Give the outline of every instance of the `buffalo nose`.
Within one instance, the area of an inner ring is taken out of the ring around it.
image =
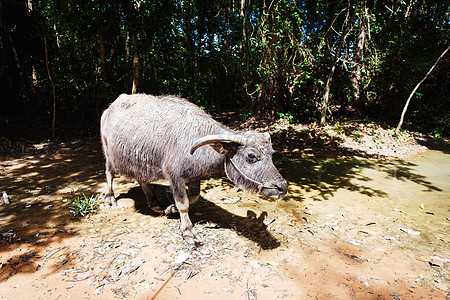
[[[282,180],[274,182],[273,181],[271,185],[277,189],[280,193],[280,194],[285,195],[287,193],[288,189],[288,185],[286,180],[282,179]]]

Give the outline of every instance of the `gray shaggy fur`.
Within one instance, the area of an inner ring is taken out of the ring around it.
[[[244,189],[260,193],[263,197],[276,199],[287,193],[287,183],[278,172],[272,162],[272,150],[269,133],[236,132],[216,121],[195,105],[183,99],[173,96],[165,96],[157,97],[143,94],[131,95],[121,94],[103,114],[101,120],[101,139],[106,162],[106,172],[108,187],[106,198],[106,205],[116,206],[112,185],[114,174],[120,174],[136,180],[142,187],[150,206],[157,207],[159,202],[153,197],[149,183],[159,179],[167,179],[172,187],[175,203],[165,210],[166,214],[180,211],[181,227],[184,236],[195,242],[201,241],[193,231],[188,215],[189,204],[194,204],[200,194],[200,180],[207,176],[224,173],[226,166],[226,173],[232,181]],[[197,148],[192,148],[199,139],[212,135],[238,137],[241,142],[225,141],[215,141]]]

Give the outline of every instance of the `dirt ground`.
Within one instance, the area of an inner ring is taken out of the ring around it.
[[[348,145],[358,140],[354,128],[348,134],[333,127],[321,138],[325,131],[310,134],[307,128],[292,127],[280,121],[277,131],[271,127],[274,145],[282,150],[275,158],[275,162],[289,182],[290,194],[284,199],[272,203],[236,189],[225,177],[209,179],[202,182],[202,197],[191,211],[191,217],[204,242],[202,247],[189,246],[180,236],[178,217],[161,217],[151,212],[146,206],[143,193],[136,183],[125,178],[115,178],[115,193],[119,200],[119,210],[102,210],[89,218],[74,217],[70,212],[73,200],[83,194],[92,195],[104,192],[105,186],[103,159],[99,143],[95,141],[77,141],[62,143],[28,143],[2,156],[0,164],[0,191],[9,194],[11,204],[0,206],[0,292],[2,299],[194,299],[343,299],[449,299],[449,227],[448,184],[443,188],[435,185],[411,171],[407,161],[377,161],[378,157],[399,157],[424,150],[423,146],[409,143],[407,147],[384,147],[391,152],[381,153],[375,144],[359,150]],[[444,208],[427,204],[426,209],[390,202],[382,186],[376,188],[366,185],[371,173],[351,173],[369,165],[366,172],[390,172],[392,166],[416,176],[394,188],[408,189],[414,185],[445,196]],[[312,178],[318,165],[325,166],[325,160],[315,161],[315,152],[326,155],[370,157],[368,161],[361,159],[338,162],[346,169],[327,169],[332,176],[322,174],[320,179]],[[169,188],[163,183],[154,183],[159,198],[170,197]],[[434,219],[421,227],[414,222],[426,217]],[[296,170],[300,166],[311,171]]]

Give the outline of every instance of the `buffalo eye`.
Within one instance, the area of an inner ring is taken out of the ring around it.
[[[257,160],[257,158],[255,154],[254,153],[250,153],[249,152],[248,157],[251,163],[252,162],[256,162]]]

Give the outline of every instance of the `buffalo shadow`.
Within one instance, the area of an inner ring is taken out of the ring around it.
[[[258,216],[253,210],[247,210],[247,216],[241,216],[231,213],[218,205],[200,196],[196,204],[191,207],[189,212],[189,216],[193,224],[214,223],[216,227],[207,227],[208,229],[221,228],[231,229],[243,236],[259,245],[263,249],[274,249],[282,245],[268,230],[264,222],[268,212],[263,212]],[[117,197],[117,201],[123,198],[130,198],[134,201],[136,211],[142,214],[157,217],[162,215],[153,211],[148,207],[144,193],[140,187],[132,187],[126,194],[122,194]],[[152,191],[156,196],[162,207],[168,206],[173,200],[169,186],[155,184],[151,184]],[[172,218],[180,218],[178,213],[167,217]]]

